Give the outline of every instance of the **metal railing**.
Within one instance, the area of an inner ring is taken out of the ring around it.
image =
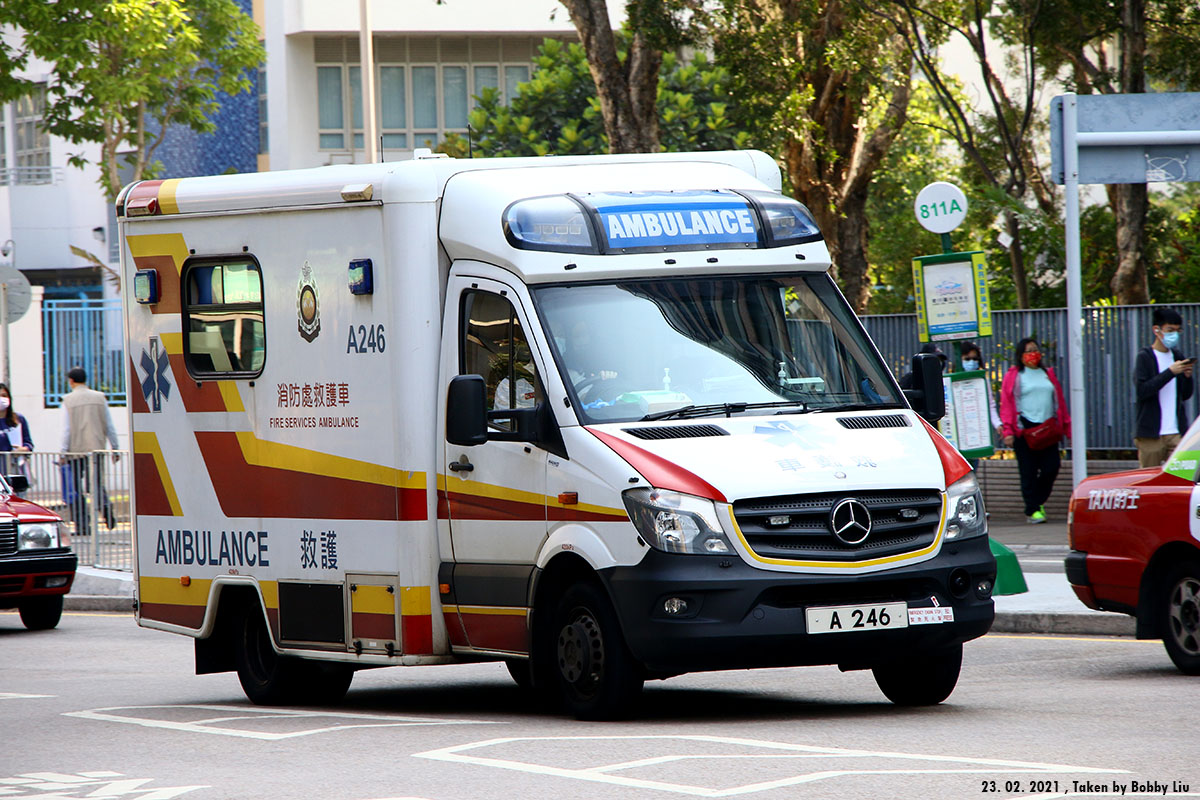
[[[81,366],[87,371],[89,387],[104,392],[111,405],[123,405],[126,401],[126,372],[121,301],[116,299],[43,300],[42,315],[44,354],[45,404],[48,409],[61,406],[63,396],[69,392],[65,373],[74,366]]]
[[[1087,406],[1087,442],[1089,449],[1132,449],[1135,420],[1134,360],[1138,351],[1152,342],[1152,305],[1084,308],[1083,345]],[[1000,381],[1011,364],[1014,344],[1028,335],[1038,338],[1048,364],[1053,367],[1066,392],[1070,393],[1066,308],[1029,310],[992,311],[994,336],[976,340],[999,400]],[[915,314],[862,316],[863,323],[880,350],[889,368],[899,377],[910,370],[912,357],[920,348]],[[1183,349],[1187,355],[1200,355],[1200,303],[1171,304],[1183,319]],[[1198,391],[1186,404],[1189,421],[1196,419]],[[942,349],[952,356],[952,342],[941,342]]]
[[[63,176],[63,167],[44,165],[37,166],[14,166],[0,169],[0,186],[31,185],[51,185],[61,183]]]
[[[128,571],[133,569],[132,524],[130,497],[131,463],[128,452],[99,451],[94,453],[8,452],[0,453],[0,467],[6,475],[24,474],[31,484],[23,497],[44,507],[62,517],[81,565]]]

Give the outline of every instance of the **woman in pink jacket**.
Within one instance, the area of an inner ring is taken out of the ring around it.
[[[1001,389],[1000,415],[1005,445],[1013,447],[1018,465],[1025,514],[1029,523],[1042,523],[1046,521],[1044,504],[1050,495],[1060,467],[1061,457],[1057,443],[1039,450],[1029,446],[1024,437],[1025,431],[1054,417],[1058,419],[1065,439],[1071,435],[1071,420],[1061,385],[1051,367],[1042,365],[1042,355],[1036,339],[1027,337],[1018,342],[1015,351],[1015,362],[1003,379]]]

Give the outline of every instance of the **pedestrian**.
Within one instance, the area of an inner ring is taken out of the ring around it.
[[[1014,351],[1014,362],[1002,380],[1000,412],[1005,445],[1013,448],[1017,461],[1026,518],[1029,523],[1044,523],[1046,519],[1044,504],[1050,495],[1060,467],[1059,442],[1071,436],[1071,420],[1061,386],[1052,367],[1043,366],[1041,350],[1036,339],[1028,337],[1019,341]]]
[[[960,348],[962,369],[966,372],[981,370],[987,371],[977,343],[967,341],[962,343]],[[996,436],[997,442],[1003,438],[1003,428],[999,413],[993,386],[990,379],[985,375],[985,381],[987,396],[990,425]],[[978,469],[979,458],[967,459],[973,470]]]
[[[71,509],[77,533],[86,535],[90,530],[87,499],[89,484],[87,479],[89,455],[81,455],[103,450],[106,440],[114,451],[118,449],[118,440],[105,395],[88,387],[86,370],[77,366],[68,371],[67,376],[70,392],[63,398],[62,405],[68,416],[62,442],[62,452],[77,455],[64,461],[64,496]],[[109,529],[114,528],[115,520],[103,480],[103,463],[98,458],[93,462],[96,476],[96,497]],[[112,456],[114,462],[119,461],[119,454],[114,452]]]
[[[947,356],[935,342],[929,342],[922,345],[917,354],[934,354],[938,356],[941,362],[942,371],[945,372],[947,368],[948,360]],[[914,385],[914,376],[911,371],[904,374],[899,380],[899,385],[901,389],[911,389],[916,388]]]
[[[28,423],[25,417],[15,412],[12,403],[10,390],[6,384],[0,383],[0,453],[4,454],[0,460],[4,475],[22,474],[29,478],[28,463],[28,456],[22,455],[10,456],[9,453],[30,453],[34,446],[30,433]]]
[[[967,341],[961,344],[961,362],[963,370],[967,372],[981,370],[986,371],[986,364],[982,358],[980,349],[976,343]],[[990,380],[986,380],[987,385],[988,403],[990,422],[998,440],[1003,438],[1003,430],[993,385]]]
[[[1193,371],[1196,359],[1184,357],[1179,347],[1182,318],[1174,309],[1162,307],[1154,309],[1152,316],[1154,343],[1141,349],[1135,358],[1136,414],[1134,440],[1141,468],[1162,465],[1178,444],[1182,434],[1188,427],[1184,404],[1192,396],[1194,388]]]

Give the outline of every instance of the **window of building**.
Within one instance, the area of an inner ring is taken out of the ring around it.
[[[183,310],[185,332],[185,360],[189,373],[196,378],[253,377],[261,373],[265,360],[264,312],[261,274],[257,263],[248,259],[206,261],[187,264],[184,270],[185,302]]]
[[[13,104],[14,114],[14,166],[19,168],[16,181],[20,183],[49,183],[50,149],[49,135],[42,127],[46,98],[46,84],[39,84],[31,94],[20,98]]]
[[[475,38],[433,37],[376,37],[375,47],[378,128],[384,151],[422,147],[436,148],[448,133],[467,134],[468,115],[482,89],[489,87],[500,89],[505,98],[515,97],[518,84],[529,80],[532,60],[539,42],[531,37]],[[363,149],[361,74],[358,40],[349,38],[318,37],[315,44],[318,95],[319,149],[329,151],[357,151]]]
[[[530,348],[515,310],[508,300],[498,295],[482,291],[472,291],[462,295],[463,331],[461,346],[461,374],[477,374],[483,376],[486,386],[487,410],[492,411],[535,407],[542,398],[542,390]],[[511,420],[495,419],[488,424],[509,431],[512,425]]]

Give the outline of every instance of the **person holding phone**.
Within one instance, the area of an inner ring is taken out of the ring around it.
[[[1142,468],[1162,465],[1179,442],[1181,435],[1188,427],[1184,403],[1193,395],[1193,374],[1196,358],[1184,358],[1180,346],[1182,318],[1173,308],[1160,307],[1154,309],[1152,316],[1153,343],[1139,351],[1135,359],[1136,415],[1134,441]]]

